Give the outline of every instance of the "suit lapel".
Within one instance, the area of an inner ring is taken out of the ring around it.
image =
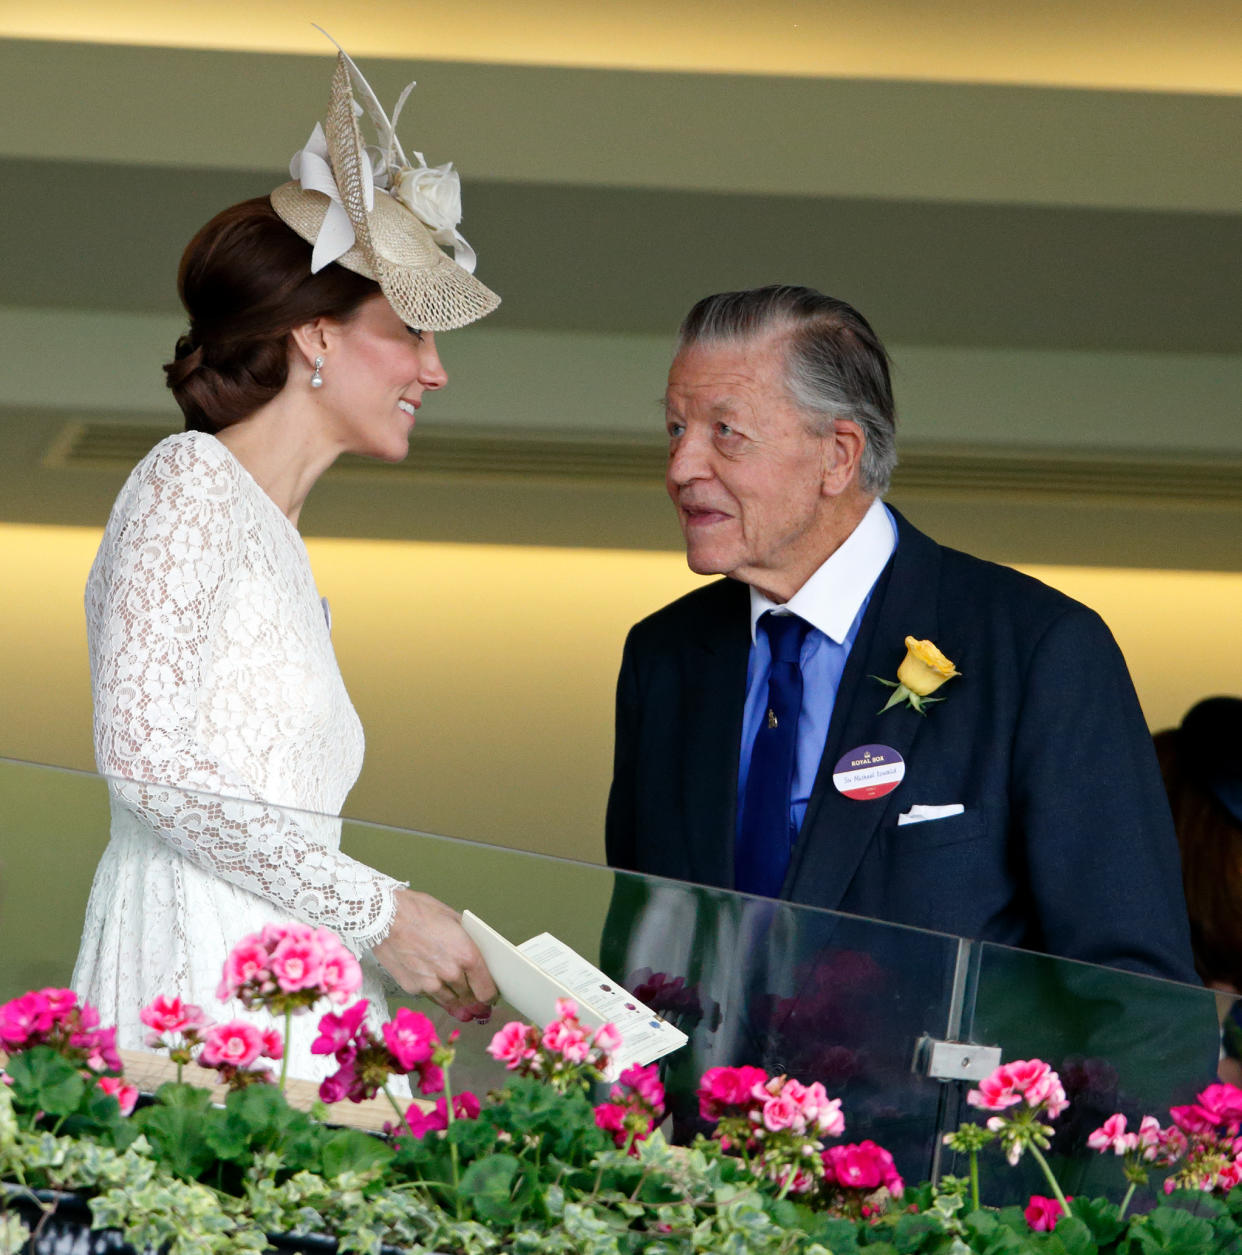
[[[940,548],[893,511],[899,530],[897,547],[877,585],[843,673],[816,782],[781,896],[830,909],[838,908],[866,850],[893,805],[894,794],[862,802],[845,797],[832,784],[833,767],[846,752],[859,746],[878,744],[892,747],[909,763],[925,717],[904,706],[878,714],[890,691],[870,677],[893,679],[905,653],[906,635],[937,640]]]
[[[729,581],[725,607],[689,647],[685,680],[686,707],[682,726],[688,731],[683,748],[683,805],[691,865],[689,879],[730,889],[734,883],[734,835],[736,823],[737,777],[750,643],[748,606],[749,596],[746,586]]]

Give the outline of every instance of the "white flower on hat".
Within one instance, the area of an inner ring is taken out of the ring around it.
[[[453,249],[453,260],[468,273],[473,273],[477,260],[475,252],[457,229],[462,217],[460,177],[451,162],[435,167],[428,167],[422,153],[414,152],[419,163],[417,167],[406,166],[395,173],[393,194],[431,230],[433,238],[438,245]]]
[[[449,239],[441,240],[436,236],[438,243],[453,243],[453,229],[461,222],[462,214],[460,179],[451,162],[437,167],[421,166],[400,170],[394,190],[398,198],[435,233],[448,232]]]

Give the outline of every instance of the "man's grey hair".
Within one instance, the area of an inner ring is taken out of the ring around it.
[[[893,400],[887,351],[865,318],[849,304],[806,287],[777,285],[741,291],[722,293],[702,298],[688,313],[679,330],[676,352],[702,342],[749,340],[769,332],[787,330],[785,382],[791,398],[807,418],[809,427],[817,436],[831,433],[833,419],[854,420],[866,437],[859,473],[860,487],[879,496],[887,491],[897,459],[895,444],[896,413]]]

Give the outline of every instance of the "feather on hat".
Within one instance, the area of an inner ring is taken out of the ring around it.
[[[325,126],[316,125],[306,146],[290,161],[292,180],[275,189],[269,197],[278,216],[313,246],[312,271],[334,262],[377,282],[393,309],[407,325],[436,332],[463,327],[495,310],[501,299],[474,276],[475,254],[457,229],[461,216],[460,181],[451,164],[428,168],[422,153],[415,152],[419,165],[410,164],[396,137],[396,122],[414,84],[405,87],[390,120],[354,62],[339,50]],[[376,128],[378,145],[370,149],[364,144],[358,120],[364,109]],[[453,249],[452,258],[440,246]]]

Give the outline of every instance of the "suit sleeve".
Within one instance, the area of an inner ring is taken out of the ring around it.
[[[638,678],[635,657],[634,630],[626,638],[617,685],[616,702],[613,776],[607,806],[605,832],[606,859],[610,866],[625,870],[637,870],[637,748],[639,716]]]
[[[1098,614],[1077,605],[1051,622],[1032,654],[1012,753],[1014,819],[1025,835],[1024,850],[1028,886],[1046,950],[1091,962],[1196,983],[1176,840],[1148,729],[1120,650]]]

